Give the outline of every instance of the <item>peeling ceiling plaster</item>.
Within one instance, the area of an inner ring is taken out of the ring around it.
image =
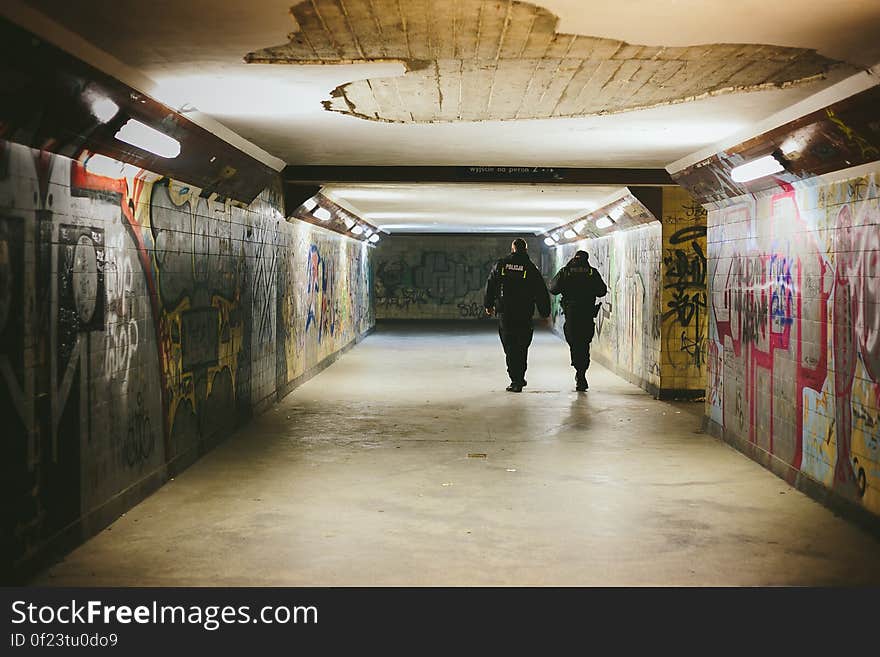
[[[337,87],[323,106],[328,110],[375,121],[414,123],[530,119],[603,115],[679,103],[717,95],[785,87],[822,79],[832,67],[856,69],[820,55],[810,49],[753,44],[715,44],[678,47],[636,45],[613,39],[557,32],[558,17],[543,7],[512,0],[435,0],[431,3],[393,0],[305,0],[290,8],[296,27],[286,44],[249,53],[244,59],[249,63],[302,65],[401,62],[407,67],[405,75],[357,80]]]

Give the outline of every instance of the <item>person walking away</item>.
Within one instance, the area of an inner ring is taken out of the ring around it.
[[[557,272],[550,285],[550,292],[555,295],[562,294],[561,305],[565,316],[564,335],[570,349],[571,363],[576,372],[575,380],[577,391],[586,391],[588,387],[586,372],[590,364],[590,343],[595,333],[595,319],[602,305],[596,305],[596,299],[607,295],[607,287],[598,271],[590,265],[588,253],[579,249],[570,261]]]
[[[550,299],[546,285],[540,272],[529,257],[525,240],[518,238],[512,242],[511,254],[498,260],[493,267],[487,281],[484,303],[486,314],[490,316],[495,315],[499,318],[499,334],[505,354],[507,369],[511,383],[505,390],[519,393],[528,384],[525,379],[528,351],[533,335],[532,319],[536,306],[542,318],[550,317]]]

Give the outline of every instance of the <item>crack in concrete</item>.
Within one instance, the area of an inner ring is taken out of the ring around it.
[[[347,82],[333,89],[323,105],[326,110],[373,121],[399,123],[469,122],[605,115],[694,101],[713,96],[785,88],[822,80],[833,67],[855,68],[809,49],[756,44],[709,44],[679,47],[635,45],[618,40],[557,32],[558,16],[543,8],[527,2],[487,0],[434,0],[428,13],[423,3],[404,3],[399,0],[303,0],[290,9],[296,28],[287,43],[249,53],[244,57],[248,63],[313,65],[328,64],[399,63],[406,69],[402,76],[368,78]],[[456,86],[460,89],[458,107],[449,97]]]

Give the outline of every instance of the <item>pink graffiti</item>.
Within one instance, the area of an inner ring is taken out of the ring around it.
[[[800,470],[803,454],[804,389],[821,390],[828,371],[827,352],[823,346],[815,358],[805,359],[803,349],[807,318],[818,329],[817,344],[827,346],[828,334],[827,322],[829,290],[825,288],[826,263],[814,238],[802,218],[793,191],[789,189],[772,197],[768,236],[761,239],[770,241],[770,249],[730,257],[726,278],[720,281],[724,290],[722,304],[712,303],[719,339],[729,338],[736,357],[743,359],[745,396],[749,413],[748,428],[750,442],[758,442],[758,400],[770,408],[767,419],[770,451],[780,457],[774,443],[779,436],[774,409],[778,396],[773,389],[779,375],[775,351],[787,352],[794,365],[794,443],[784,459],[796,470]],[[736,213],[743,215],[743,206],[729,208],[721,223],[727,225]],[[771,390],[759,389],[757,373],[762,370],[766,372]],[[805,294],[808,276],[818,281],[818,289]],[[724,406],[724,424],[728,426],[728,414],[735,411]],[[746,219],[750,223],[751,217],[741,215],[737,220]]]
[[[880,233],[874,220],[855,221],[849,205],[844,205],[837,214],[834,246],[837,260],[835,283],[834,314],[835,396],[837,423],[837,459],[835,467],[834,486],[852,493],[858,486],[852,452],[852,389],[859,356],[869,377],[876,383],[880,374],[880,271]],[[880,407],[880,386],[875,386],[875,404]]]

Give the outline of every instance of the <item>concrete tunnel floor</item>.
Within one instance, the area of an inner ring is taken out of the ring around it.
[[[481,326],[380,324],[376,332],[122,517],[36,578],[33,584],[138,586],[208,585],[343,586],[414,585],[880,585],[880,541],[829,511],[729,446],[701,432],[702,403],[663,403],[596,364],[589,370],[590,392],[575,393],[565,344],[546,329],[536,331],[524,393],[507,393],[503,354],[493,323]]]

